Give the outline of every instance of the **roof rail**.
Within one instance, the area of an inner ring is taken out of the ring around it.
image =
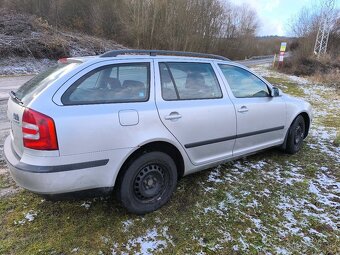
[[[129,49],[125,50],[115,50],[109,51],[99,56],[102,57],[115,57],[119,55],[132,54],[146,54],[151,56],[164,55],[168,55],[187,56],[196,57],[211,58],[229,61],[229,59],[225,57],[217,55],[193,52],[178,51],[160,50],[144,50],[132,49]]]

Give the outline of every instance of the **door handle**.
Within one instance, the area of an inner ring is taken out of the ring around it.
[[[183,116],[181,115],[177,112],[171,112],[169,115],[165,116],[165,119],[168,120],[174,120],[179,119]]]
[[[238,112],[243,113],[248,112],[248,108],[246,106],[242,106],[238,111]]]

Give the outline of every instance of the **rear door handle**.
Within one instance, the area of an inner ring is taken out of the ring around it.
[[[171,112],[169,115],[165,116],[165,119],[168,120],[176,120],[181,118],[183,116],[181,115],[177,112]]]
[[[248,108],[246,106],[242,106],[238,111],[238,112],[243,113],[248,112]]]

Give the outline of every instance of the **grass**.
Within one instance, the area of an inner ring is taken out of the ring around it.
[[[0,175],[0,189],[8,188],[12,185],[11,184],[13,185],[13,183],[8,175]]]
[[[335,139],[334,140],[334,144],[336,147],[340,147],[340,132],[337,132],[337,135]]]
[[[313,131],[306,141],[301,151],[295,155],[287,155],[277,150],[271,150],[180,179],[177,189],[170,202],[158,211],[142,216],[130,215],[112,198],[98,198],[85,201],[66,201],[52,202],[26,191],[21,191],[15,195],[1,198],[0,203],[0,254],[129,254],[139,252],[143,254],[193,254],[197,253],[214,254],[262,254],[266,253],[281,254],[321,254],[340,254],[339,230],[336,225],[339,218],[339,158],[336,145],[339,141],[339,133],[333,134],[339,127],[337,120],[326,121],[330,104],[326,105],[327,100],[334,97],[332,91],[320,90],[321,101],[313,103],[316,113],[326,111],[326,117],[322,114],[316,114]],[[302,87],[289,80],[281,78],[268,78],[288,93],[311,100],[311,96]],[[7,178],[0,177],[0,189],[12,185]],[[335,109],[334,115],[340,115],[339,109]],[[325,132],[324,137],[320,137],[319,132]]]

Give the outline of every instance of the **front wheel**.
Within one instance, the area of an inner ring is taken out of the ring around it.
[[[302,145],[305,135],[305,123],[304,119],[300,114],[294,121],[290,128],[288,132],[287,142],[285,151],[290,154],[294,154],[298,152],[301,149]]]
[[[117,192],[119,192],[118,196],[123,204],[127,209],[130,212],[138,214],[144,214],[158,209],[167,202],[168,202],[177,184],[177,169],[174,160],[168,155],[162,152],[149,152],[140,156],[129,164],[122,178],[121,178]]]

